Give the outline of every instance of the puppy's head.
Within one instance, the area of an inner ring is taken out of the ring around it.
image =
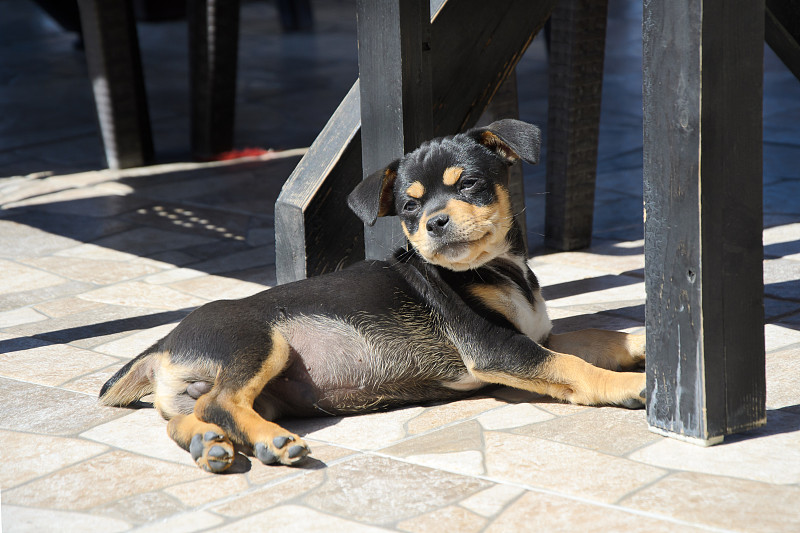
[[[539,158],[540,132],[537,127],[517,120],[507,119],[454,136],[434,139],[362,181],[348,197],[348,205],[366,224],[373,225],[379,216],[398,215],[408,240],[426,261],[457,271],[477,268],[507,251],[511,244],[507,236],[513,225],[509,194],[506,187],[507,167],[520,159],[536,164]]]

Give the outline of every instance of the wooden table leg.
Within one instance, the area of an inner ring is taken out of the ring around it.
[[[153,145],[136,28],[130,1],[109,2],[101,0],[80,0],[79,5],[89,74],[91,78],[99,122],[108,166],[113,169],[141,166],[153,163]]]
[[[764,0],[673,1],[645,0],[643,29],[645,230],[648,422],[655,431],[705,444],[720,442],[725,435],[763,425],[766,421],[762,261],[762,100]]]

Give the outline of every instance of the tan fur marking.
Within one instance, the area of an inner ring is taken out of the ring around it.
[[[496,383],[544,394],[576,404],[589,405],[597,405],[620,404],[632,398],[636,398],[645,387],[645,374],[632,372],[615,372],[598,368],[575,356],[553,352],[552,356],[538,368],[535,376],[520,376],[501,371],[483,371],[474,369],[474,364],[468,365],[468,370],[479,379],[491,383]]]
[[[509,291],[505,287],[501,287],[489,285],[474,285],[469,287],[469,291],[476,297],[480,299],[486,306],[502,315],[511,322],[514,323],[515,319],[515,311],[513,305],[511,305]]]
[[[265,419],[254,410],[253,405],[254,401],[269,381],[280,373],[287,364],[290,350],[287,341],[278,329],[274,328],[271,335],[272,346],[269,354],[253,377],[243,387],[232,390],[219,388],[216,384],[212,390],[198,399],[194,406],[194,414],[175,416],[168,426],[169,435],[177,442],[186,448],[195,435],[213,431],[245,446],[253,446],[257,443],[261,443],[270,448],[277,461],[283,464],[291,464],[300,460],[310,450],[300,437]],[[233,417],[235,426],[244,435],[228,434],[216,425],[203,420],[203,413],[212,407],[226,411]],[[292,445],[286,445],[279,449],[274,444],[274,439],[279,436],[288,437]],[[289,458],[289,448],[300,445],[305,449],[305,453]],[[208,458],[204,455],[196,461],[201,467]]]
[[[515,152],[495,134],[490,131],[486,131],[481,136],[482,144],[496,151],[498,154],[512,162],[519,160],[519,155]]]
[[[219,434],[225,433],[219,426],[199,420],[194,413],[185,414],[174,416],[168,423],[167,430],[170,437],[183,448],[187,449],[192,438],[196,434],[208,431],[213,431]]]
[[[578,331],[560,334],[551,334],[547,344],[550,349],[559,352],[573,354],[598,367],[611,370],[632,369],[642,365],[645,359],[645,335],[634,335],[621,332],[592,329]]]
[[[394,204],[393,194],[392,193],[395,180],[397,176],[396,172],[390,169],[386,169],[383,179],[380,196],[378,216],[380,217],[385,216],[393,210]]]
[[[246,435],[250,443],[261,442],[271,442],[274,437],[281,435],[288,435],[293,437],[297,442],[302,443],[300,438],[272,422],[266,420],[253,409],[253,402],[270,380],[276,376],[283,370],[287,363],[290,349],[287,340],[278,330],[274,329],[272,335],[272,350],[255,376],[243,388],[233,391],[223,391],[216,400],[218,404],[229,411],[234,416],[237,425]]]
[[[425,192],[425,188],[423,184],[418,181],[414,181],[406,190],[406,194],[411,197],[417,199],[421,198]]]
[[[458,181],[464,169],[460,167],[448,167],[443,174],[443,181],[444,185],[449,186],[455,185]]]
[[[409,231],[404,221],[401,224],[403,230],[410,243],[417,249],[421,251],[421,247],[426,245],[427,241],[427,231],[425,228],[430,216],[428,213],[423,213],[419,220],[416,232],[412,234]]]
[[[136,402],[156,389],[152,378],[161,361],[170,359],[167,352],[159,352],[147,355],[133,365],[131,369],[114,384],[109,389],[99,400],[100,405],[115,406],[124,406]]]
[[[273,329],[271,338],[272,342],[272,348],[270,353],[263,363],[259,370],[247,383],[247,384],[236,392],[233,397],[235,403],[240,404],[245,404],[252,406],[254,399],[258,396],[269,381],[280,373],[285,367],[288,360],[290,350],[287,340],[277,329]]]

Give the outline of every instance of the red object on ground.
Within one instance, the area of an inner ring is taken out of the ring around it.
[[[237,159],[247,157],[252,157],[259,156],[275,151],[271,149],[253,148],[246,148],[238,150],[232,150],[220,153],[214,156],[209,160],[214,161],[223,161]]]

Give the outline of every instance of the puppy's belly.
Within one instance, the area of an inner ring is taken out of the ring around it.
[[[266,386],[264,393],[283,415],[306,416],[324,414],[343,414],[370,411],[405,404],[466,396],[470,391],[450,384],[460,380],[467,371],[455,347],[425,334],[393,331],[384,327],[357,327],[345,321],[318,317],[310,318],[290,319],[279,327],[291,346],[290,363],[284,371]]]

